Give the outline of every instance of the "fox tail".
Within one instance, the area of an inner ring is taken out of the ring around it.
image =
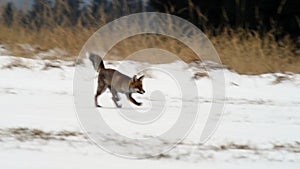
[[[103,69],[105,69],[104,62],[103,64],[103,60],[99,55],[92,53],[88,53],[86,54],[89,59],[93,64],[94,69],[98,72],[99,72]]]

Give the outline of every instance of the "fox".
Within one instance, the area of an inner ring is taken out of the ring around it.
[[[94,97],[94,102],[96,107],[102,107],[98,102],[98,97],[108,88],[112,94],[112,99],[115,104],[117,108],[121,108],[123,106],[117,102],[120,101],[119,93],[125,94],[127,97],[129,101],[138,106],[140,106],[143,104],[141,102],[137,102],[132,96],[132,94],[136,93],[143,94],[146,92],[143,88],[143,83],[142,83],[145,76],[143,75],[138,78],[136,74],[132,78],[114,69],[111,69],[105,68],[103,60],[99,55],[92,53],[86,53],[87,56],[92,63],[94,68],[98,73],[98,80],[97,82],[98,84],[95,96]]]

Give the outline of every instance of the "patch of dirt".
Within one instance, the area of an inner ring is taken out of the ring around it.
[[[286,74],[282,74],[284,75],[275,75],[275,80],[271,83],[275,85],[278,84],[279,84],[285,81],[292,81],[293,79],[290,75]]]
[[[86,139],[83,133],[76,132],[72,131],[57,131],[53,132],[49,131],[44,131],[39,129],[21,128],[11,128],[7,129],[1,129],[0,132],[0,137],[12,137],[20,141],[31,141],[36,139],[47,140],[68,140],[69,137],[78,137]]]
[[[18,59],[15,59],[11,60],[11,62],[3,66],[2,65],[2,69],[6,69],[21,68],[30,69],[31,67],[27,64],[22,61],[23,60]]]

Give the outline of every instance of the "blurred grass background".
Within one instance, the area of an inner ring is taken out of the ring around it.
[[[57,48],[68,51],[56,57],[44,57],[48,59],[75,59],[84,44],[95,31],[105,24],[124,15],[146,11],[160,11],[183,17],[198,26],[209,38],[218,52],[223,63],[230,68],[240,73],[247,74],[258,74],[272,72],[291,72],[300,73],[300,40],[299,35],[300,23],[299,14],[300,0],[263,0],[259,1],[235,0],[211,1],[205,0],[201,1],[185,0],[150,0],[146,1],[138,0],[91,0],[87,1],[77,0],[34,0],[29,4],[23,1],[23,5],[17,5],[12,1],[2,4],[0,10],[1,14],[0,27],[0,44],[4,44],[14,56],[33,57],[37,53]],[[114,59],[121,59],[138,50],[158,46],[176,54],[188,63],[198,59],[189,48],[174,39],[157,35],[139,35],[130,38],[116,45],[110,52]],[[29,50],[19,44],[30,44],[33,49]]]

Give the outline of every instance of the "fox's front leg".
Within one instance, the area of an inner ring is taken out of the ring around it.
[[[138,106],[141,106],[142,104],[143,103],[138,102],[133,98],[131,93],[129,93],[128,95],[127,93],[127,98],[134,104]]]

